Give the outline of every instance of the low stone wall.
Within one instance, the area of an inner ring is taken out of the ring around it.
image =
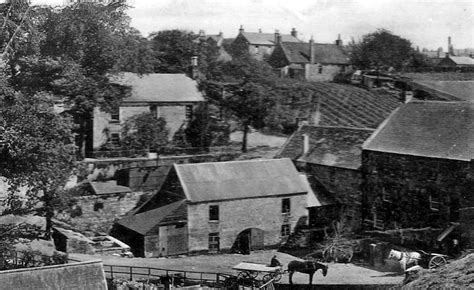
[[[90,261],[60,265],[32,268],[28,268],[4,271],[0,271],[0,289],[28,290],[47,289],[51,290],[60,289],[94,289],[96,290],[107,289],[102,261]]]

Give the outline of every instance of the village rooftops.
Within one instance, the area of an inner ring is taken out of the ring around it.
[[[275,38],[275,33],[243,32],[241,32],[241,35],[247,40],[249,44],[256,45],[263,45],[272,46],[276,45]],[[282,43],[283,42],[301,42],[299,39],[291,35],[281,34],[280,34]]]
[[[125,72],[111,77],[111,81],[114,83],[131,87],[131,95],[122,100],[122,105],[132,105],[138,103],[188,103],[203,102],[205,101],[197,86],[197,82],[184,74],[162,74],[156,73],[140,75],[133,73]]]
[[[346,65],[350,64],[349,58],[342,46],[334,44],[314,43],[313,46],[314,50],[313,54],[314,58],[314,63],[329,64],[337,64]],[[310,43],[298,42],[285,42],[283,39],[281,46],[289,63],[296,63],[305,64],[310,62]]]
[[[464,56],[449,56],[448,58],[453,61],[456,65],[463,66],[474,66],[474,59],[470,57]]]
[[[363,145],[363,150],[375,151],[407,155],[411,155],[427,157],[471,161],[474,157],[474,103],[468,102],[431,102],[412,102],[405,104],[394,112]]]
[[[335,127],[329,127],[304,125],[291,136],[284,145],[277,156],[292,158],[291,159],[314,164],[352,169],[358,169],[361,165],[362,144],[371,136],[375,129],[359,128]],[[305,138],[307,138],[307,142],[305,145]]]
[[[230,200],[252,198],[258,198],[284,195],[307,194],[307,189],[290,159],[255,160],[223,162],[188,164],[175,164],[174,167],[184,191],[187,200],[193,203],[223,200]]]

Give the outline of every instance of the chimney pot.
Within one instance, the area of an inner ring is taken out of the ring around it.
[[[310,50],[310,57],[309,55],[310,59],[310,64],[314,64],[315,61],[314,56],[314,40],[312,35],[311,38],[309,42]]]
[[[279,44],[281,41],[281,36],[279,32],[279,30],[275,30],[275,38],[274,40],[276,44]]]
[[[307,154],[309,152],[310,140],[310,136],[307,134],[303,134],[303,154]]]
[[[297,36],[298,34],[296,29],[294,28],[292,28],[291,35],[296,38],[297,38]]]
[[[239,32],[239,33],[243,33],[244,31],[243,25],[240,25]]]

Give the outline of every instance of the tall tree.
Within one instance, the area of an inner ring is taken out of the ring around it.
[[[194,34],[193,32],[174,29],[176,30],[165,30],[153,33],[150,36],[152,47],[155,52],[158,59],[159,60],[155,68],[155,72],[166,73],[184,73],[188,72],[191,62],[191,58],[197,54],[198,35]]]
[[[60,115],[53,110],[53,101],[47,101],[51,96],[47,94],[40,94],[27,97],[17,93],[13,95],[3,95],[0,100],[0,134],[2,141],[0,175],[7,179],[9,184],[9,192],[6,212],[19,214],[33,212],[45,217],[47,222],[45,236],[49,239],[52,225],[51,220],[60,200],[61,189],[71,174],[75,163],[74,152],[75,148],[72,134],[73,124],[70,118]],[[26,188],[26,199],[18,195],[18,190],[22,187]]]
[[[352,53],[351,56],[353,64],[364,69],[387,69],[390,67],[400,70],[409,60],[414,51],[409,40],[393,34],[389,31],[384,29],[378,29],[378,30],[363,36],[361,41],[357,43],[353,43],[351,49]]]
[[[231,61],[222,63],[214,75],[214,79],[210,82],[203,82],[202,86],[207,92],[208,96],[213,97],[218,100],[223,108],[239,121],[243,132],[242,146],[241,148],[242,152],[247,152],[247,138],[250,127],[262,128],[265,124],[265,118],[272,109],[275,102],[274,90],[273,89],[277,78],[268,64],[253,59],[249,57],[235,58]],[[221,86],[211,85],[216,81],[221,82]]]

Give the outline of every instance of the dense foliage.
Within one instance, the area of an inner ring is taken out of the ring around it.
[[[165,145],[168,140],[168,131],[166,127],[166,121],[162,118],[157,118],[151,113],[144,113],[135,115],[127,119],[122,126],[122,130],[121,135],[122,135],[121,144],[124,149],[146,149],[155,151],[160,147]]]

